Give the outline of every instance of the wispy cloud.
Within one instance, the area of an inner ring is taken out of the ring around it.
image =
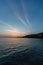
[[[4,27],[5,26],[9,28],[10,29],[14,30],[14,27],[11,25],[3,21],[0,21],[1,25],[2,23]]]
[[[32,26],[27,16],[27,13],[26,8],[24,4],[25,4],[23,0],[21,0],[21,2],[23,9],[25,20],[25,21],[30,28],[32,29]]]
[[[0,22],[2,24],[4,24],[2,25],[8,28],[5,28],[4,32],[5,34],[9,34],[10,36],[10,34],[19,33],[20,31],[19,30],[15,28],[11,25],[5,22],[1,21]],[[2,34],[1,32],[0,34]]]
[[[7,32],[16,33],[20,33],[20,30],[19,30],[15,28],[13,29],[6,29]]]
[[[17,8],[16,10],[17,4],[15,7],[12,0],[7,0],[8,5],[11,10],[13,15],[14,15],[14,18],[16,16],[20,23],[21,23],[25,26],[26,26],[27,31],[29,28],[30,33],[33,28],[27,16],[27,13],[23,0],[21,1],[24,14],[23,16],[25,17],[25,21],[20,15],[20,12],[19,14]]]
[[[13,5],[12,2],[13,1],[7,0],[7,2],[9,6],[12,11],[12,14],[17,17],[17,18],[23,25],[27,26],[26,22],[23,20],[16,9],[16,5],[15,8],[15,10]]]
[[[20,22],[26,26],[28,25],[25,23],[25,22],[17,12],[15,13],[16,17],[20,20]]]

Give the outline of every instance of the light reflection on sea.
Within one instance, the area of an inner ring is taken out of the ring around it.
[[[14,65],[43,65],[43,39],[35,39],[29,38],[31,39],[27,38],[0,38],[0,65],[9,65],[7,64]]]

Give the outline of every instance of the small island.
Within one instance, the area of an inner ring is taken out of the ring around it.
[[[43,38],[43,31],[42,33],[32,34],[21,37],[23,38]]]

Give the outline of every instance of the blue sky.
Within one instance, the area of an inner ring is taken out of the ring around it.
[[[13,30],[12,31],[16,29],[16,32],[18,30],[20,32],[32,33],[43,32],[43,0],[0,0],[0,34],[3,33],[1,34],[5,33],[3,34],[8,33],[10,32],[7,30],[11,30],[9,31]]]

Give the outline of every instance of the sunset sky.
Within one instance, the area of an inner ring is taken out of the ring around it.
[[[0,36],[4,36],[2,35],[7,36],[22,36],[26,34],[28,34],[32,33],[30,34],[34,33],[43,32],[43,0],[0,0]]]

